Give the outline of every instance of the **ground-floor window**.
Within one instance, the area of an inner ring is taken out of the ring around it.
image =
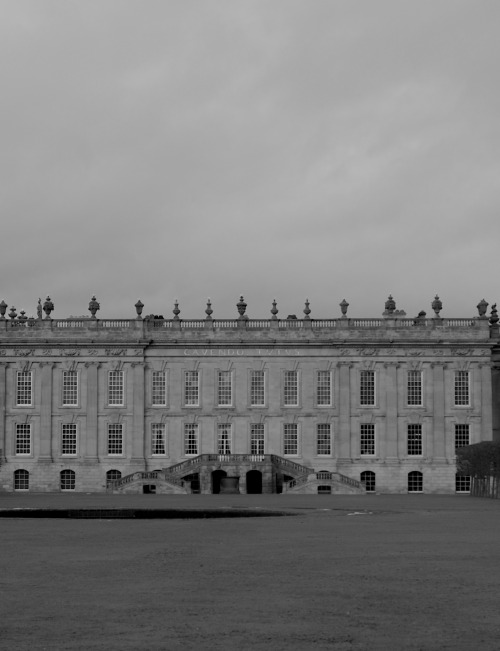
[[[60,476],[60,487],[62,491],[71,490],[75,490],[76,478],[75,471],[67,469],[61,471]]]
[[[464,476],[456,475],[455,482],[455,489],[457,493],[470,493],[471,487],[471,476]]]
[[[319,485],[317,489],[317,493],[320,494],[331,494],[332,490],[332,487],[329,485]]]
[[[408,492],[423,492],[423,474],[419,471],[411,471],[408,475]]]
[[[29,490],[29,472],[23,469],[19,469],[14,472],[14,490]]]
[[[109,485],[111,481],[114,481],[121,478],[122,474],[119,470],[115,469],[112,469],[106,472],[106,483],[107,487]]]
[[[363,471],[360,476],[360,480],[365,486],[366,492],[375,492],[375,487],[376,479],[375,472],[371,471]]]

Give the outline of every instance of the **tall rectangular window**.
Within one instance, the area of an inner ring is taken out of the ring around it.
[[[422,424],[408,424],[407,433],[407,453],[409,456],[416,455],[422,455]]]
[[[33,375],[31,371],[17,371],[16,398],[16,406],[32,406],[33,402],[33,387],[32,385]]]
[[[317,424],[317,449],[316,451],[318,456],[331,456],[332,452],[331,435],[331,424]]]
[[[188,456],[199,455],[199,431],[198,424],[194,423],[186,423],[184,427],[184,447],[185,455]]]
[[[62,398],[62,402],[63,406],[78,406],[78,371],[63,371],[62,378],[63,376]]]
[[[283,454],[286,455],[297,456],[299,452],[298,433],[298,424],[285,424],[284,427]]]
[[[218,423],[217,428],[217,453],[220,455],[226,455],[231,454],[231,437],[232,429],[230,424],[226,423]]]
[[[332,394],[331,371],[317,371],[316,392],[316,400],[318,406],[332,406]]]
[[[361,424],[360,431],[360,455],[375,455],[375,424]]]
[[[409,370],[407,378],[407,404],[410,406],[422,406],[422,372],[415,370]]]
[[[262,370],[251,370],[250,387],[250,404],[253,406],[265,406],[265,372]]]
[[[186,371],[184,378],[184,402],[186,406],[199,406],[199,375],[198,371]]]
[[[470,433],[469,424],[455,424],[455,450],[462,447],[470,445]]]
[[[284,371],[284,406],[298,406],[298,371]]]
[[[250,435],[250,454],[255,455],[264,455],[264,423],[258,423],[256,424],[251,424]]]
[[[163,371],[153,371],[152,376],[152,406],[166,406],[167,402],[167,392],[166,373]]]
[[[360,375],[360,405],[365,406],[375,406],[375,371],[363,370]]]
[[[31,424],[16,424],[16,430],[15,453],[17,455],[29,455],[32,453],[31,430]]]
[[[123,455],[123,428],[122,424],[108,424],[108,444],[107,449],[108,451],[108,455]]]
[[[469,406],[470,400],[469,371],[455,371],[454,394],[454,402],[455,406]]]
[[[151,455],[166,455],[167,446],[166,439],[166,423],[151,423]]]
[[[117,371],[108,371],[108,406],[124,406],[124,371],[115,370]]]
[[[66,455],[75,456],[77,453],[77,427],[76,423],[71,423],[62,425],[61,442],[61,454]]]
[[[232,406],[232,375],[231,371],[218,371],[217,376],[217,402],[218,406]]]

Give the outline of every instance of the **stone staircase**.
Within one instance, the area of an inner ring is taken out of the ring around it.
[[[337,472],[321,471],[316,473],[312,473],[287,482],[283,486],[283,493],[318,494],[363,494],[367,492],[363,483]]]
[[[164,471],[139,471],[125,476],[118,479],[109,481],[107,487],[107,492],[116,493],[128,493],[149,492],[163,494],[187,494],[191,492],[190,488],[184,486],[183,482],[179,479],[172,477],[166,478]],[[144,487],[148,487],[150,489],[144,492]],[[154,490],[149,487],[154,486]]]

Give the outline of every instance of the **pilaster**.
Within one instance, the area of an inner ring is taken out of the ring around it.
[[[99,362],[89,362],[85,364],[87,371],[87,393],[86,416],[86,434],[85,457],[85,461],[98,461],[98,374]]]
[[[146,453],[145,447],[146,443],[145,430],[145,368],[143,363],[132,363],[133,385],[133,403],[132,408],[133,412],[132,419],[132,462],[144,462]]]
[[[350,441],[351,433],[351,403],[351,391],[350,386],[351,362],[339,362],[339,419],[338,446],[338,457],[345,459],[351,458],[351,445]]]
[[[52,425],[52,396],[53,374],[53,368],[54,364],[51,362],[40,362],[41,372],[40,407],[40,450],[39,461],[45,462],[49,462],[53,460]]]

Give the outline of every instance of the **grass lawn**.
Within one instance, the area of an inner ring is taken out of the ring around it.
[[[437,650],[500,650],[500,502],[462,496],[181,496],[170,499],[173,506],[268,508],[293,511],[295,517],[143,520],[91,520],[0,518],[0,649],[10,650],[84,651],[233,650]],[[84,508],[97,504],[162,505],[170,504],[168,496],[115,496],[74,496]],[[64,505],[65,496],[0,496],[0,508]]]

